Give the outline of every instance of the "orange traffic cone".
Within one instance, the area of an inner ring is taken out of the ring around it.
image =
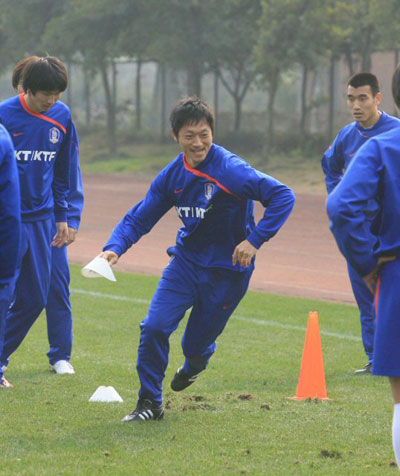
[[[296,396],[291,398],[295,400],[313,399],[328,400],[325,379],[323,359],[318,318],[318,312],[310,312],[309,314],[307,331],[305,341],[299,378],[296,394]]]

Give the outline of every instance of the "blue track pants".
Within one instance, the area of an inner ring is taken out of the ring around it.
[[[375,326],[374,297],[359,274],[348,264],[348,270],[354,296],[356,300],[360,313],[361,328],[362,340],[365,352],[370,362],[373,362],[373,354],[374,342]]]
[[[72,315],[69,286],[70,282],[70,272],[68,262],[67,246],[60,248],[51,248],[51,272],[50,287],[47,301],[46,310],[48,337],[50,345],[50,349],[47,354],[51,365],[60,360],[70,360],[71,354],[73,335],[72,330]]]
[[[376,305],[377,311],[374,358],[372,374],[395,377],[400,377],[400,272],[400,257],[394,261],[386,263],[381,267],[376,296]]]
[[[228,320],[246,292],[253,269],[242,272],[236,272],[220,268],[203,268],[178,257],[173,257],[165,269],[151,303],[147,317],[140,324],[141,334],[138,354],[137,369],[141,384],[139,399],[147,398],[156,403],[162,403],[162,383],[168,363],[169,347],[169,336],[175,330],[189,308],[193,307],[189,317],[182,341],[182,347],[185,358],[184,367],[185,372],[193,375],[205,369],[210,358],[216,349],[216,338],[223,330]]]
[[[5,327],[7,311],[8,311],[10,303],[12,296],[13,285],[10,283],[9,285],[1,286],[0,289],[0,356],[3,349]],[[0,381],[3,375],[2,366],[0,366]]]
[[[6,318],[3,349],[0,359],[0,365],[8,364],[10,355],[16,350],[27,334],[29,330],[46,305],[50,285],[51,265],[51,250],[50,243],[52,239],[52,219],[48,219],[30,223],[22,223],[21,250],[20,254],[21,260],[16,275],[16,282],[14,299],[8,312]]]

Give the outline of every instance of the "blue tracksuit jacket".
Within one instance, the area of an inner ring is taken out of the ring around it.
[[[360,148],[340,183],[328,197],[327,208],[331,221],[331,229],[342,253],[361,276],[367,276],[376,266],[378,256],[400,256],[400,129],[397,128],[371,139]],[[400,276],[400,261],[397,259],[381,267],[375,299],[377,321],[374,344],[374,357],[372,370],[374,374],[400,377],[400,331],[399,320],[400,298],[399,288]],[[373,229],[365,219],[364,208],[371,202],[375,203],[377,211]]]
[[[240,265],[232,266],[232,255],[237,244],[246,239],[257,248],[276,234],[291,212],[295,199],[293,192],[277,180],[254,169],[242,159],[220,146],[213,144],[205,160],[196,169],[190,168],[182,152],[154,179],[147,196],[130,210],[114,230],[104,249],[115,251],[118,255],[122,254],[144,234],[148,232],[171,207],[175,207],[177,214],[184,224],[177,232],[176,245],[168,250],[169,254],[180,256],[203,267],[219,267],[240,271]],[[254,205],[253,200],[259,200],[266,208],[265,214],[256,226],[253,213]]]
[[[327,191],[330,193],[342,178],[345,171],[348,167],[358,149],[370,138],[394,128],[400,127],[400,120],[387,114],[382,112],[381,117],[371,128],[365,129],[356,121],[349,124],[341,130],[322,158],[321,164],[324,172]]]
[[[29,109],[24,100],[24,94],[5,100],[0,105],[0,122],[5,126],[13,140],[16,156],[20,181],[22,222],[31,222],[48,218],[54,213],[57,222],[67,221],[68,206],[67,199],[69,192],[70,158],[73,153],[74,142],[70,140],[73,129],[69,108],[59,100],[48,112],[42,114],[36,113]]]
[[[331,193],[340,181],[359,148],[372,137],[380,134],[392,129],[400,127],[400,120],[387,114],[382,112],[380,118],[372,127],[365,129],[356,121],[344,127],[337,136],[322,158],[321,164],[325,175],[325,180],[328,193]],[[355,299],[360,310],[361,329],[364,348],[370,363],[373,359],[374,321],[373,296],[363,280],[352,266],[348,262],[348,271]],[[365,217],[371,226],[373,226],[373,221],[377,211],[376,203],[372,200],[366,206],[364,211]]]
[[[365,145],[360,148],[342,180],[332,193],[328,196],[327,207],[328,213],[331,220],[331,229],[342,253],[361,276],[367,275],[377,266],[377,256],[391,255],[400,256],[400,162],[399,157],[400,129],[397,128],[369,140]],[[365,218],[363,211],[370,201],[374,202],[378,211],[373,231]]]
[[[79,229],[84,202],[84,196],[82,179],[80,167],[79,152],[79,141],[76,129],[73,123],[71,121],[71,134],[70,132],[71,147],[69,148],[70,156],[69,192],[67,199],[67,207],[68,205],[67,218],[68,226],[77,230]]]
[[[15,157],[12,143],[8,133],[2,125],[0,125],[0,226],[0,286],[10,284],[16,270],[21,230],[21,218],[19,190],[19,182],[17,168],[15,162]]]

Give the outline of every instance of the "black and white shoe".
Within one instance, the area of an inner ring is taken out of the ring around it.
[[[199,374],[191,375],[186,374],[183,369],[183,365],[182,367],[178,368],[171,382],[171,389],[177,392],[183,390],[195,382]]]
[[[161,420],[164,416],[164,409],[162,405],[157,406],[153,404],[153,402],[147,399],[139,400],[136,409],[122,419],[123,422],[140,421],[157,420]]]
[[[369,362],[361,369],[355,370],[354,373],[356,375],[371,374],[372,372],[372,364],[373,363]]]

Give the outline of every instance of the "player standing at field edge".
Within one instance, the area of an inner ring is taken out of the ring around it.
[[[72,327],[73,321],[69,287],[70,281],[70,273],[68,263],[68,255],[66,245],[60,248],[52,247],[51,254],[51,271],[50,288],[46,306],[47,325],[50,348],[47,354],[49,358],[51,369],[58,374],[74,374],[74,368],[70,362],[71,356],[73,336]],[[68,208],[67,218],[68,226],[68,239],[67,246],[75,241],[80,222],[84,202],[83,187],[79,159],[79,142],[77,132],[73,123],[71,123],[71,140],[74,144],[73,153],[70,158],[70,191],[67,198]],[[24,68],[29,62],[40,60],[36,55],[22,59],[15,67],[12,74],[12,84],[17,93],[24,93],[22,82]]]
[[[342,180],[328,198],[327,208],[331,221],[331,229],[342,253],[358,273],[363,276],[366,284],[375,295],[376,325],[374,355],[372,373],[389,377],[394,400],[394,410],[392,431],[393,445],[397,462],[400,469],[400,277],[400,128],[396,128],[373,138],[360,148]],[[393,75],[392,84],[393,97],[398,108],[400,108],[400,64]],[[365,208],[372,202],[376,204],[376,226],[373,231],[365,219]]]
[[[379,84],[376,76],[370,73],[358,73],[351,77],[347,86],[347,103],[355,121],[349,124],[342,129],[324,155],[321,162],[329,195],[341,180],[345,171],[349,165],[358,149],[370,138],[394,128],[400,127],[400,120],[379,110],[379,105],[381,101],[381,94]],[[370,374],[373,360],[373,350],[375,319],[373,305],[373,296],[364,281],[354,268],[348,262],[348,271],[353,291],[360,313],[362,339],[364,348],[368,361],[364,368],[355,371],[355,374]],[[373,227],[377,206],[372,200],[364,209],[366,221]]]
[[[15,282],[15,273],[17,266],[18,252],[20,243],[21,227],[21,213],[20,204],[19,181],[13,146],[11,139],[5,128],[0,123],[0,237],[0,350],[0,354],[3,347],[5,321],[8,308],[10,303]],[[4,378],[2,369],[0,366],[0,388],[4,388],[13,386]]]
[[[68,107],[59,100],[68,83],[68,77],[65,65],[56,57],[43,57],[28,63],[23,70],[23,88],[25,92],[0,103],[0,121],[10,133],[14,144],[20,181],[22,230],[22,237],[20,250],[21,264],[17,272],[15,298],[7,315],[3,350],[0,360],[1,365],[7,365],[10,355],[16,350],[47,303],[50,283],[51,267],[51,246],[60,248],[68,243],[68,207],[67,198],[69,194],[70,164],[71,158],[76,152],[71,116]]]
[[[174,206],[184,225],[178,230],[176,245],[166,250],[171,258],[163,274],[152,300],[148,314],[140,325],[141,333],[137,363],[137,369],[141,385],[136,409],[124,418],[124,422],[162,419],[164,412],[162,401],[162,385],[168,360],[170,334],[176,329],[188,309],[193,307],[181,342],[185,359],[183,366],[178,369],[171,383],[172,390],[180,391],[193,383],[199,373],[205,369],[216,348],[216,339],[222,332],[229,318],[245,294],[254,268],[255,255],[260,246],[275,235],[289,216],[295,201],[294,193],[286,186],[275,179],[256,170],[238,156],[213,143],[214,117],[208,105],[196,97],[182,99],[175,107],[170,118],[173,137],[183,150],[154,180],[145,198],[131,209],[114,230],[101,255],[114,265],[122,254],[152,228],[169,209]],[[258,200],[267,208],[262,219],[255,225],[253,200]]]

